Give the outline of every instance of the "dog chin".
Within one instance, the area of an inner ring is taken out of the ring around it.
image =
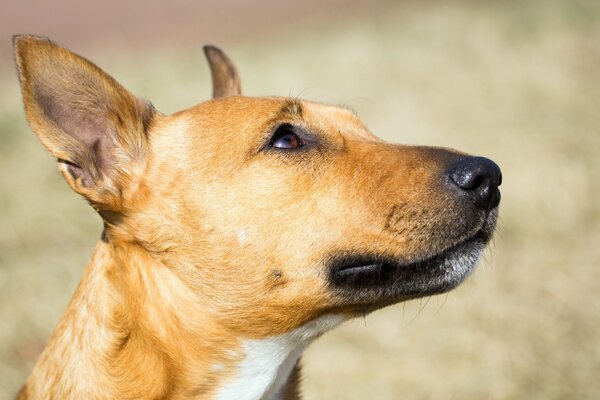
[[[332,257],[329,266],[329,283],[335,293],[346,306],[355,306],[360,311],[367,311],[410,299],[447,292],[462,283],[471,273],[480,259],[493,230],[485,227],[474,235],[451,247],[429,258],[408,263],[402,263],[391,257],[375,255],[340,255]]]
[[[481,257],[485,248],[485,244],[482,239],[474,238],[449,251],[445,252],[444,256],[441,258],[437,267],[441,273],[439,277],[423,284],[424,289],[432,289],[441,288],[445,291],[456,287],[466,279],[474,269]]]

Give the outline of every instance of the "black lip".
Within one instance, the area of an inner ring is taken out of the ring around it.
[[[343,268],[338,269],[336,273],[341,275],[358,273],[365,272],[370,272],[374,270],[377,270],[383,267],[383,263],[373,263],[373,264],[353,266],[341,267]]]
[[[443,293],[453,289],[469,276],[484,248],[491,239],[495,230],[498,212],[497,208],[487,212],[482,219],[481,227],[472,235],[426,259],[404,263],[394,254],[386,254],[345,251],[333,253],[326,263],[328,285],[339,302],[339,307],[359,313],[369,312],[398,302],[425,296]]]
[[[383,305],[418,297],[442,293],[452,289],[462,282],[462,277],[458,279],[448,278],[448,270],[444,262],[454,255],[478,246],[484,247],[488,240],[483,230],[466,239],[427,259],[408,263],[400,263],[396,257],[381,255],[370,255],[340,254],[333,256],[328,264],[329,270],[329,283],[336,293],[343,298],[345,304]]]
[[[348,255],[339,257],[331,262],[331,267],[335,274],[343,276],[358,273],[366,273],[376,271],[386,267],[402,268],[406,269],[421,268],[421,269],[437,265],[446,258],[450,254],[466,244],[475,240],[481,240],[485,242],[483,232],[479,231],[474,235],[426,259],[408,263],[400,263],[392,257],[365,255],[360,256]]]
[[[418,268],[426,268],[429,266],[437,265],[449,255],[468,243],[476,240],[486,244],[490,241],[495,229],[497,214],[497,208],[495,208],[485,215],[483,224],[476,233],[436,254],[426,259],[408,263],[399,263],[396,257],[381,255],[358,255],[354,253],[339,253],[331,257],[328,264],[332,274],[337,274],[342,276],[354,273],[362,273],[376,271],[390,265],[396,268],[403,268],[407,269]]]

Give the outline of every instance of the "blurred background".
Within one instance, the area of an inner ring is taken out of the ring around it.
[[[97,63],[137,95],[150,99],[161,112],[173,112],[209,98],[211,91],[209,73],[200,45],[214,42],[226,50],[239,66],[245,94],[294,96],[353,107],[373,132],[389,141],[453,147],[494,159],[503,169],[501,218],[495,242],[474,275],[456,291],[391,307],[347,324],[315,342],[304,355],[304,390],[306,399],[600,399],[600,2],[596,0],[415,1],[271,0],[181,1],[162,2],[105,0],[98,4],[73,0],[51,2],[3,0],[0,6],[0,399],[12,398],[30,371],[79,280],[101,230],[100,218],[62,181],[54,162],[27,127],[12,59],[11,34],[25,32],[48,36]]]

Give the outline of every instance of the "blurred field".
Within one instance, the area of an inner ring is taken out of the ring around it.
[[[390,141],[448,146],[491,157],[503,168],[501,220],[495,244],[474,276],[453,293],[389,308],[346,325],[313,344],[304,358],[304,386],[307,399],[592,399],[600,397],[600,73],[600,2],[593,0],[534,0],[491,2],[457,1],[391,4],[365,14],[332,20],[323,18],[250,41],[237,40],[222,44],[239,64],[246,95],[290,95],[353,107],[375,133]],[[32,367],[41,347],[63,311],[101,230],[100,222],[88,206],[65,186],[54,165],[25,124],[14,72],[4,70],[0,82],[0,398],[11,398]],[[134,92],[151,100],[162,112],[172,112],[208,98],[210,93],[208,69],[198,48],[127,55],[70,46],[75,50],[90,57]]]

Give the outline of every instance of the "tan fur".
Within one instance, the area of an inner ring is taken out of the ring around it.
[[[430,189],[451,156],[459,153],[430,148],[390,145],[374,137],[352,112],[336,107],[282,98],[239,97],[239,78],[232,63],[218,50],[208,49],[217,98],[172,115],[163,115],[136,98],[93,64],[44,39],[24,35],[15,40],[16,56],[29,124],[53,156],[71,188],[85,197],[102,216],[106,228],[77,290],[19,398],[69,399],[210,398],[231,375],[243,356],[240,348],[242,339],[258,339],[284,334],[326,313],[353,316],[384,305],[349,304],[326,284],[322,265],[329,252],[350,248],[386,253],[408,262],[435,254],[473,233],[478,227],[461,225],[459,208],[449,201],[446,193]],[[48,117],[39,94],[51,91],[69,107],[105,120],[99,123],[112,134],[103,153],[64,130],[74,121],[62,122],[63,116]],[[323,150],[298,155],[261,150],[277,123],[290,122],[309,130],[324,143]],[[299,370],[296,366],[284,391],[286,399],[297,399]],[[449,227],[460,226],[460,235],[449,235]],[[99,166],[98,156],[109,160]]]

